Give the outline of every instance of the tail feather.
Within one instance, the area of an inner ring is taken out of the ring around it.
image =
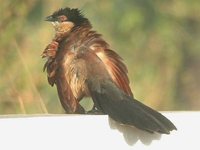
[[[166,125],[164,126],[168,127],[166,128],[171,131],[172,130],[177,130],[177,129],[173,123],[167,118],[160,113],[147,106],[136,100],[135,99],[135,103],[141,107],[144,107],[142,108],[146,110],[145,111],[149,113],[153,116],[158,120],[162,120],[162,123]]]
[[[157,132],[167,134],[169,134],[171,130],[176,130],[176,128],[173,123],[164,116],[163,115],[147,106],[136,100],[131,97],[127,96],[124,92],[117,88],[114,83],[110,82],[104,82],[104,83],[100,85],[100,89],[91,88],[90,91],[92,97],[94,101],[95,106],[100,110],[115,120],[122,123],[123,124],[132,125],[140,129],[145,130],[149,132]]]

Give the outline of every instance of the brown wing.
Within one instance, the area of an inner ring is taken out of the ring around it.
[[[58,64],[56,59],[50,59],[45,63],[44,67],[44,71],[47,70],[47,75],[49,84],[52,86],[55,84],[56,84],[57,90],[59,97],[61,103],[67,114],[68,113],[84,113],[84,109],[82,108],[73,94],[69,85],[67,81],[67,79],[65,71],[67,69],[61,67],[58,69],[59,64]]]
[[[61,73],[60,71],[57,75],[56,80],[56,84],[59,97],[60,100],[62,105],[63,106],[67,113],[84,113],[84,109],[82,108],[73,94],[69,85],[66,78],[65,74]]]
[[[108,47],[106,43],[103,43],[103,41],[96,41],[94,45],[93,43],[90,47],[91,49],[95,51],[96,55],[102,60],[106,67],[106,68],[111,76],[113,80],[117,85],[120,89],[121,89],[127,94],[130,96],[133,96],[132,92],[129,86],[129,80],[127,75],[128,71],[125,65],[122,61],[122,58],[115,52],[114,51],[107,48]]]

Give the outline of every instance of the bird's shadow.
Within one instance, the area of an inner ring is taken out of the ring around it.
[[[126,125],[123,125],[115,121],[109,117],[109,124],[111,129],[115,129],[122,133],[125,140],[128,145],[132,145],[136,144],[139,140],[145,145],[149,145],[151,144],[153,140],[160,140],[161,138],[161,134],[157,133],[149,133],[145,131],[143,131],[134,127]]]

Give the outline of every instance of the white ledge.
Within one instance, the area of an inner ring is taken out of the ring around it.
[[[21,150],[72,150],[76,149],[87,150],[100,150],[115,149],[124,150],[129,149],[134,150],[159,150],[164,149],[168,150],[179,149],[181,150],[186,149],[199,150],[200,148],[199,144],[200,126],[200,112],[163,112],[163,114],[171,120],[175,124],[179,131],[174,131],[169,135],[151,134],[137,129],[124,126],[118,124],[112,120],[108,119],[108,116],[104,115],[53,115],[29,117],[0,117],[0,149],[5,150],[14,150],[12,149]]]

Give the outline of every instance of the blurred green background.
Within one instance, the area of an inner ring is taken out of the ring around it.
[[[45,60],[41,59],[40,55],[45,47],[53,38],[54,32],[51,24],[44,21],[44,18],[59,8],[64,7],[77,7],[83,10],[85,16],[89,18],[95,30],[102,34],[104,38],[111,46],[111,48],[118,52],[123,58],[129,70],[129,76],[131,83],[131,87],[136,98],[148,105],[158,110],[200,110],[200,0],[156,0],[152,1],[144,0],[50,0],[0,0],[0,79],[0,114],[22,114],[49,113],[63,113],[57,94],[56,88],[47,84],[46,75],[42,70]],[[87,101],[82,104],[89,105],[91,103]]]

